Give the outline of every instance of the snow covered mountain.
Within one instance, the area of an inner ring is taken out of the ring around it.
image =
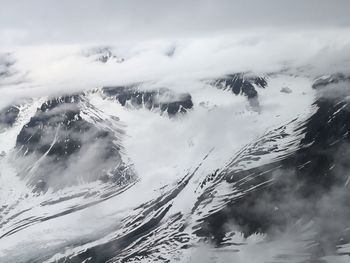
[[[188,0],[166,1],[91,0],[27,1],[0,0],[0,263],[350,263],[350,0],[248,0]]]
[[[6,106],[0,112],[1,129],[0,134],[0,262],[236,262],[344,262],[348,261],[350,253],[350,210],[348,185],[350,180],[348,163],[350,120],[349,106],[350,78],[342,74],[328,75],[315,80],[306,77],[281,73],[261,76],[250,73],[236,73],[225,76],[200,81],[197,88],[183,94],[163,86],[138,83],[121,86],[110,86],[83,92],[22,100]],[[106,50],[108,59],[114,57]],[[108,63],[104,56],[101,62]]]

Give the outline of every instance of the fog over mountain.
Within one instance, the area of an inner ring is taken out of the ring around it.
[[[231,1],[227,0],[152,1],[65,1],[12,1],[2,0],[0,7],[0,262],[16,263],[39,262],[150,262],[327,263],[350,263],[350,168],[349,164],[350,120],[350,1],[343,0],[278,1],[274,0]]]

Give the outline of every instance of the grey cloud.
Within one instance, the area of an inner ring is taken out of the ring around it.
[[[61,42],[65,43],[125,41],[139,39],[205,36],[220,33],[231,33],[236,30],[255,29],[263,27],[274,27],[297,28],[302,30],[306,28],[345,27],[350,26],[350,18],[347,13],[350,8],[350,2],[345,0],[310,0],[282,1],[274,0],[260,1],[256,0],[242,1],[234,1],[226,0],[212,1],[208,0],[202,1],[197,0],[187,1],[163,1],[159,0],[143,1],[113,1],[109,0],[93,1],[46,1],[42,0],[28,1],[12,1],[6,0],[0,2],[0,35],[3,40],[3,44],[24,44]]]

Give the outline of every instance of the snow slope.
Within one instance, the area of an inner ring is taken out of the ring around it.
[[[177,111],[171,116],[157,107],[148,107],[143,102],[136,107],[124,106],[116,97],[106,96],[102,88],[76,94],[78,102],[57,98],[36,98],[21,105],[19,115],[14,124],[1,130],[0,151],[4,151],[0,160],[1,213],[0,220],[0,262],[225,262],[229,260],[237,262],[307,262],[322,258],[330,263],[348,257],[348,244],[344,236],[342,244],[332,243],[333,234],[350,227],[344,222],[336,221],[337,227],[332,228],[324,219],[325,207],[342,200],[346,193],[341,192],[334,197],[332,188],[326,191],[315,201],[301,190],[312,184],[318,185],[316,177],[306,181],[303,169],[316,160],[313,145],[324,147],[328,137],[318,140],[313,121],[320,114],[324,116],[334,109],[328,123],[338,129],[337,115],[346,114],[340,121],[347,126],[346,103],[337,108],[339,102],[324,96],[316,87],[312,88],[313,80],[302,76],[294,76],[280,73],[265,77],[268,84],[256,89],[256,97],[218,87],[215,82],[201,81],[190,92],[192,106],[184,111]],[[80,148],[60,154],[59,147],[67,145],[69,140],[77,140]],[[321,206],[313,216],[302,209],[312,204]],[[18,136],[23,129],[30,134],[20,145]],[[113,150],[109,155],[102,157],[98,153],[112,146]],[[328,250],[320,240],[329,236]],[[72,110],[75,116],[61,120],[62,116],[68,116]],[[332,161],[326,169],[337,167]],[[57,106],[42,106],[51,104],[57,100]],[[349,135],[343,133],[338,139],[344,138]],[[320,188],[310,186],[311,192]],[[250,88],[255,88],[254,78],[252,82]],[[327,105],[319,104],[325,98]],[[39,133],[39,139],[30,144]],[[349,207],[342,206],[346,214]],[[318,124],[325,125],[323,118]],[[112,155],[118,158],[110,161]],[[286,87],[290,92],[282,92]],[[147,92],[147,83],[143,89]],[[344,177],[340,181],[344,185]],[[334,187],[338,187],[337,179]]]

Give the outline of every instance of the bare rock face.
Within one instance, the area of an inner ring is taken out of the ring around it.
[[[35,114],[26,125],[25,124],[17,137],[16,146],[18,155],[33,162],[39,162],[39,166],[35,168],[37,176],[31,183],[35,185],[35,189],[46,189],[50,185],[49,181],[56,180],[62,174],[74,172],[78,176],[83,176],[87,181],[96,179],[117,181],[122,178],[120,175],[131,177],[131,172],[126,173],[125,165],[121,159],[120,152],[120,146],[115,142],[119,140],[111,130],[101,128],[97,125],[82,118],[82,108],[84,104],[83,94],[77,94],[75,95],[66,95],[51,99],[42,104]],[[25,167],[23,173],[27,173],[34,168],[30,165]],[[90,159],[101,165],[95,165],[90,167],[88,161]],[[79,168],[76,167],[76,162],[83,162],[88,162]],[[74,184],[76,179],[72,179],[68,184]],[[124,169],[117,168],[121,165]]]
[[[169,116],[174,116],[179,113],[185,113],[193,107],[193,104],[191,96],[189,93],[185,93],[179,94],[165,88],[156,90],[145,91],[141,90],[136,85],[127,86],[107,87],[103,88],[103,93],[109,97],[113,97],[123,106],[129,105],[135,108],[145,108],[149,110],[160,110],[161,114],[166,112]]]
[[[236,95],[240,94],[244,95],[248,97],[248,99],[256,98],[258,95],[256,88],[264,88],[268,85],[266,77],[260,76],[253,76],[248,74],[242,73],[235,73],[215,80],[210,83],[220,89],[226,90],[230,90]]]
[[[224,171],[220,174],[213,174],[211,180],[215,180],[215,178],[224,177],[226,181],[234,184],[247,176],[254,179],[248,183],[249,187],[274,178],[273,182],[233,201],[230,205],[207,218],[202,224],[198,234],[205,237],[212,236],[212,241],[218,246],[224,243],[226,237],[225,226],[230,223],[236,225],[247,237],[257,232],[261,232],[273,235],[277,232],[282,232],[286,231],[291,222],[304,222],[313,221],[315,233],[313,237],[315,246],[307,250],[314,262],[322,262],[318,260],[329,254],[337,254],[337,248],[350,243],[350,233],[347,220],[350,216],[350,195],[348,189],[350,167],[348,161],[350,137],[350,105],[346,97],[350,95],[350,82],[344,77],[334,78],[315,82],[313,87],[318,89],[318,96],[313,105],[318,109],[298,129],[303,130],[304,136],[296,152],[280,161],[244,171],[230,172]],[[328,93],[334,91],[334,84],[342,86],[343,93],[332,93],[331,97]],[[243,181],[240,187],[245,190],[245,182]],[[349,87],[344,90],[344,82]],[[329,220],[330,213],[333,219]],[[254,158],[253,155],[247,158]]]
[[[82,146],[79,138],[72,135],[75,135],[69,132],[83,133],[89,129],[89,125],[82,120],[79,114],[80,113],[78,105],[79,97],[77,94],[72,96],[65,96],[52,99],[42,104],[35,115],[30,120],[21,130],[17,138],[16,148],[21,148],[24,154],[29,154],[36,152],[43,154],[48,151],[48,155],[55,156],[56,160],[74,153]],[[62,131],[69,131],[66,133]],[[52,145],[50,144],[56,142]]]
[[[338,74],[326,75],[328,76],[323,76],[315,80],[312,86],[312,88],[317,89],[323,88],[328,86],[332,84],[337,84],[343,82],[350,82],[350,76],[348,76],[342,73],[336,73]]]

